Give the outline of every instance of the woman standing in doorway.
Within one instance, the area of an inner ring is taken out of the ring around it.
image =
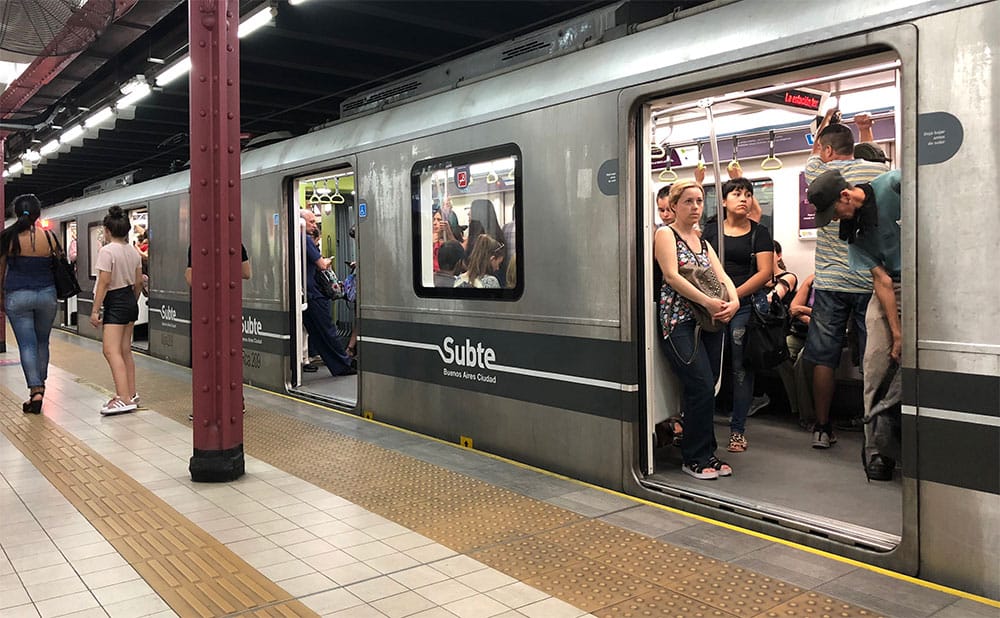
[[[29,399],[21,405],[24,413],[41,414],[49,359],[49,338],[57,309],[57,302],[51,257],[53,251],[48,233],[37,229],[36,224],[40,216],[41,204],[36,195],[26,194],[13,199],[15,223],[0,234],[0,270],[2,301],[16,339],[22,368],[30,394]]]
[[[99,250],[96,265],[98,275],[90,323],[97,329],[103,322],[103,352],[111,370],[116,393],[101,410],[101,415],[111,415],[134,411],[138,407],[139,399],[135,382],[135,368],[131,348],[134,324],[138,317],[138,299],[142,290],[142,269],[140,254],[127,243],[130,226],[127,214],[119,206],[112,206],[103,220],[106,236],[112,239]],[[103,308],[103,317],[98,313]]]
[[[654,239],[655,258],[664,275],[660,292],[659,319],[668,359],[683,387],[682,408],[683,412],[682,471],[698,479],[715,479],[733,474],[732,467],[715,455],[717,444],[713,424],[715,391],[723,338],[722,332],[707,332],[697,326],[694,305],[702,306],[715,320],[729,324],[739,308],[738,302],[708,296],[680,273],[680,267],[696,263],[700,268],[712,270],[731,298],[736,298],[736,290],[711,247],[697,235],[693,227],[699,220],[704,207],[704,189],[690,180],[673,183],[668,195],[668,205],[676,217],[672,223],[657,230]]]

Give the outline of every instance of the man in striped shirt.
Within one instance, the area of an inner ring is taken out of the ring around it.
[[[817,213],[817,243],[815,251],[815,300],[804,351],[803,358],[814,365],[813,388],[816,419],[812,447],[825,449],[836,442],[830,418],[830,409],[835,387],[834,373],[839,364],[848,321],[853,319],[863,359],[866,336],[865,313],[873,291],[870,273],[851,271],[848,261],[848,242],[839,238],[839,223]],[[811,184],[820,174],[831,169],[838,169],[851,185],[867,183],[888,170],[887,165],[854,158],[854,135],[849,127],[838,122],[830,122],[838,110],[832,110],[825,115],[805,168],[806,181]],[[872,119],[866,114],[857,114],[854,119],[862,142],[873,142]]]

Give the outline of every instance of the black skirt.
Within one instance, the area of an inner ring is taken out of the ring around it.
[[[138,303],[132,286],[129,286],[108,291],[103,301],[103,324],[124,325],[135,322],[139,315]]]

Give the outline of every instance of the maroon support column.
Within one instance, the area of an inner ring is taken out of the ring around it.
[[[194,451],[189,465],[192,481],[216,482],[233,480],[244,474],[242,399],[242,317],[240,165],[239,138],[239,0],[189,0],[190,71],[190,197],[192,280],[192,379]]]
[[[4,153],[5,137],[0,132],[0,207],[3,211],[0,215],[0,231],[4,230],[6,214],[5,179],[2,173],[4,166]],[[6,353],[6,317],[4,309],[0,304],[0,353]]]

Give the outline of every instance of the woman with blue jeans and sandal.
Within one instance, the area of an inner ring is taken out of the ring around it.
[[[723,232],[725,236],[724,269],[736,287],[739,301],[739,309],[728,326],[730,359],[733,381],[732,410],[728,452],[744,452],[748,446],[745,436],[745,426],[753,398],[754,374],[744,363],[747,326],[750,321],[753,301],[767,303],[762,290],[771,279],[773,271],[773,243],[768,229],[750,218],[754,200],[752,184],[746,178],[739,177],[723,182],[721,190],[725,212]],[[709,225],[703,237],[718,251],[718,226]]]
[[[723,332],[705,332],[697,325],[693,303],[705,308],[716,321],[728,324],[739,307],[739,303],[710,297],[680,274],[679,265],[695,261],[703,268],[710,267],[727,290],[730,298],[736,298],[736,290],[711,247],[701,240],[694,228],[704,208],[704,191],[699,184],[688,180],[673,184],[668,196],[668,205],[675,215],[673,223],[657,230],[654,240],[654,253],[664,279],[660,291],[659,316],[668,359],[683,386],[684,432],[681,447],[683,462],[682,471],[698,479],[715,479],[732,474],[732,468],[714,455],[717,447],[713,422],[715,393],[723,336]]]
[[[41,203],[33,194],[17,196],[13,202],[13,214],[18,220],[0,235],[0,276],[2,280],[2,301],[18,345],[21,366],[30,392],[29,400],[22,404],[23,413],[41,414],[49,359],[49,339],[57,308],[56,290],[52,270],[52,251],[47,232],[35,227],[40,215]]]

